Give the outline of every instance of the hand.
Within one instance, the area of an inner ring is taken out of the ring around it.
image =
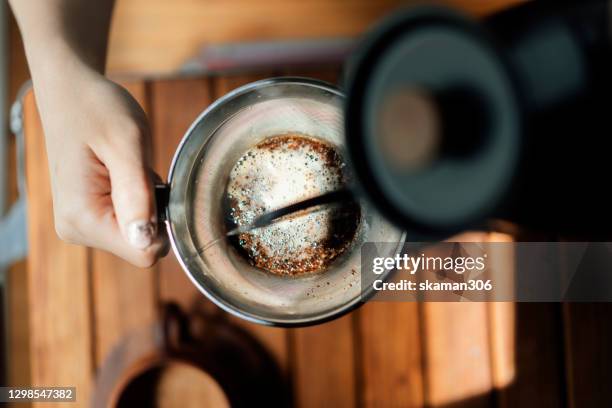
[[[137,266],[148,267],[168,251],[165,229],[158,226],[154,194],[153,179],[158,178],[151,169],[150,134],[145,113],[127,91],[94,71],[81,66],[69,72],[63,72],[37,87],[35,79],[35,91],[45,132],[51,179],[56,230],[61,239],[71,243],[90,246],[112,252]]]

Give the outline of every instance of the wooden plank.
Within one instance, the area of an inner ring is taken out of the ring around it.
[[[99,368],[111,350],[130,331],[153,323],[157,317],[157,300],[155,296],[155,279],[154,269],[140,269],[113,255],[96,249],[92,254],[92,266],[94,321],[95,347],[95,366]]]
[[[454,302],[427,302],[422,304],[421,322],[423,343],[425,389],[425,401],[428,406],[442,406],[455,403],[460,403],[470,407],[488,407],[492,404],[491,391],[493,387],[490,356],[488,315],[487,304],[483,302],[464,303]],[[465,233],[450,240],[458,242],[484,242],[487,238],[485,233]]]
[[[7,353],[10,357],[8,360],[7,375],[8,385],[14,386],[19,385],[29,384],[31,376],[31,358],[30,329],[29,324],[30,320],[28,304],[28,278],[26,261],[14,266],[9,269],[6,282],[7,310]]]
[[[151,109],[153,140],[154,166],[159,175],[165,179],[168,173],[173,156],[186,130],[197,117],[211,103],[211,91],[209,81],[201,79],[189,79],[187,80],[172,80],[156,81],[151,84]],[[167,301],[175,301],[186,309],[191,308],[195,300],[204,300],[203,296],[191,282],[183,271],[173,253],[158,262],[160,299]]]
[[[424,349],[426,393],[426,403],[430,406],[441,406],[453,403],[461,403],[471,407],[488,407],[491,403],[490,394],[492,383],[489,355],[486,303],[449,303],[424,303],[422,309]]]
[[[515,305],[511,302],[489,302],[488,307],[490,350],[492,381],[495,388],[504,392],[514,379],[516,374],[515,369]],[[487,237],[488,242],[486,252],[488,256],[487,268],[493,271],[493,280],[497,296],[512,296],[514,290],[515,270],[514,250],[512,246],[513,235],[498,233],[490,233]]]
[[[38,386],[77,386],[77,406],[88,406],[91,389],[93,372],[90,303],[90,286],[87,254],[88,250],[84,247],[69,245],[59,240],[52,225],[53,216],[48,167],[42,128],[35,106],[33,94],[29,93],[25,100],[26,167],[28,187],[28,230],[30,250],[27,272],[30,350],[31,354],[30,384]],[[39,407],[43,404],[32,404]]]
[[[494,385],[496,389],[497,405],[501,407],[512,407],[521,406],[556,407],[564,405],[564,368],[562,358],[563,349],[560,314],[561,310],[559,304],[534,303],[491,302],[489,306],[489,325],[490,329],[492,372]],[[494,260],[499,263],[493,266],[496,272],[496,285],[502,284],[506,287],[513,287],[514,256],[511,249],[491,244],[489,251],[489,260]],[[489,236],[490,242],[512,242],[513,238],[508,235],[496,233]],[[523,233],[518,239],[524,240],[528,238]],[[503,282],[500,278],[507,278]]]
[[[357,315],[350,314],[332,322],[310,328],[294,330],[291,337],[293,353],[292,358],[294,365],[294,389],[296,405],[300,407],[335,406],[353,406],[358,403],[357,382],[360,368],[355,358],[357,354],[356,337]],[[308,70],[284,69],[280,75],[305,76],[322,79],[333,83],[337,80],[338,70]]]
[[[497,384],[497,396],[498,406],[503,407],[531,406],[546,407],[559,407],[565,405],[564,382],[563,346],[560,315],[560,305],[551,303],[517,303],[514,310],[515,320],[515,333],[510,344],[513,350],[511,352],[514,357],[512,371],[514,375]]]
[[[612,384],[612,374],[610,370],[612,363],[612,327],[610,323],[610,316],[612,312],[612,303],[565,303],[563,307],[565,342],[565,360],[567,369],[568,401],[570,407],[601,407],[612,406],[612,393],[610,393],[610,384]]]
[[[285,374],[289,374],[290,366],[288,331],[289,330],[264,326],[248,322],[242,319],[230,316],[230,320],[249,331],[271,354],[281,369]],[[215,99],[220,97],[238,87],[254,81],[275,76],[275,72],[259,72],[246,75],[233,75],[217,77],[213,81],[213,94]]]
[[[356,406],[357,401],[356,371],[354,339],[353,335],[354,315],[350,314],[334,321],[313,327],[296,329],[292,330],[294,371],[293,369],[295,405],[299,407],[349,407]]]
[[[100,250],[92,250],[92,281],[94,317],[95,351],[95,361],[96,367],[100,367],[107,355],[118,341],[132,330],[152,324],[157,318],[156,277],[154,268],[144,269],[138,268],[111,254]],[[148,109],[145,86],[144,82],[132,82],[123,84],[147,112]]]
[[[109,67],[112,72],[128,72],[168,73],[177,70],[188,59],[193,57],[203,45],[255,41],[318,38],[349,37],[358,36],[383,17],[403,6],[421,3],[417,1],[387,0],[311,0],[307,1],[249,0],[214,1],[204,2],[191,0],[118,0],[110,36]],[[523,0],[492,0],[486,1],[442,0],[438,2],[462,9],[470,14],[481,16]]]
[[[194,57],[203,45],[251,41],[341,37],[353,36],[362,32],[375,21],[403,3],[399,0],[382,0],[374,2],[367,0],[338,0],[290,1],[268,0],[235,0],[223,2],[202,2],[191,0],[177,0],[170,2],[159,0],[118,0],[110,38],[109,67],[112,71],[129,72],[171,72],[177,69],[188,59]]]
[[[507,387],[511,385],[515,379],[516,373],[516,364],[515,360],[517,351],[515,343],[519,339],[515,339],[516,330],[515,325],[516,314],[515,309],[515,304],[511,302],[491,302],[488,306],[489,327],[492,379],[494,387],[502,393],[506,393]]]
[[[361,399],[363,407],[385,407],[391,405],[397,407],[422,407],[424,402],[423,375],[419,312],[420,304],[409,302],[377,302],[371,301],[356,312],[359,330],[356,335],[360,339],[361,351],[360,349],[362,375],[358,391],[361,395]]]

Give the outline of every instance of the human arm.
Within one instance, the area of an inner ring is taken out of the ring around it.
[[[78,0],[11,0],[10,3],[19,24],[34,85],[36,100],[43,124],[49,163],[56,230],[61,238],[72,243],[90,246],[110,251],[138,266],[149,266],[167,251],[167,241],[162,228],[158,229],[153,186],[154,173],[151,168],[150,135],[146,116],[138,104],[127,91],[104,76],[108,33],[113,5],[113,0],[82,1]]]

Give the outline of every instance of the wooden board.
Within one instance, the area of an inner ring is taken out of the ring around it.
[[[569,407],[607,407],[612,406],[612,395],[609,390],[612,383],[612,375],[609,369],[612,359],[612,351],[610,347],[612,343],[612,327],[610,323],[610,317],[612,313],[612,303],[575,303],[563,305],[565,348],[566,377],[568,392],[567,398]]]
[[[151,121],[153,141],[154,167],[162,179],[166,180],[173,156],[183,136],[193,121],[211,103],[211,91],[209,79],[190,79],[189,80],[159,81],[152,83],[150,91],[151,99]],[[175,301],[189,311],[195,301],[203,299],[203,295],[195,288],[183,271],[173,253],[161,260],[158,265],[160,298],[165,301]]]
[[[167,73],[175,71],[188,59],[196,55],[204,45],[243,42],[315,38],[354,37],[361,34],[386,15],[406,5],[423,3],[419,1],[385,0],[319,0],[297,1],[261,0],[201,1],[193,0],[118,0],[110,38],[109,69],[114,72]],[[486,1],[442,0],[437,2],[460,8],[473,15],[480,16],[524,0],[492,0]]]
[[[304,329],[284,330],[261,327],[229,318],[244,327],[272,353],[292,381],[296,405],[308,407],[324,404],[376,406],[386,406],[392,400],[395,406],[445,406],[451,404],[465,406],[511,406],[536,400],[543,406],[552,406],[564,400],[560,375],[563,369],[556,351],[558,328],[555,309],[530,306],[515,311],[509,304],[400,304],[372,303],[357,312],[327,324]],[[36,258],[30,266],[37,267],[43,262],[55,262],[53,268],[77,270],[77,279],[69,279],[72,290],[87,282],[87,266],[92,267],[91,299],[81,299],[81,311],[70,315],[88,326],[84,336],[77,336],[68,350],[58,350],[78,362],[73,368],[91,387],[92,370],[102,362],[110,349],[127,331],[155,318],[155,305],[158,300],[177,301],[189,309],[195,301],[206,302],[184,275],[172,255],[159,266],[159,295],[154,290],[156,280],[152,270],[138,270],[109,255],[65,245],[57,240],[51,227],[48,187],[42,186],[48,176],[44,161],[38,160],[44,153],[40,143],[28,150],[29,185],[37,190],[32,210],[41,214],[32,228]],[[153,128],[155,162],[159,173],[165,174],[177,145],[185,130],[202,109],[214,98],[244,83],[274,74],[270,72],[243,76],[154,82],[150,85],[136,84],[129,87],[142,103],[149,106]],[[33,345],[56,344],[58,335],[50,331],[50,338],[30,337]],[[39,124],[35,122],[28,129],[28,140],[41,140]],[[43,381],[65,375],[54,367],[44,372]],[[32,382],[40,374],[42,361],[31,362]],[[67,308],[66,301],[53,298],[47,301],[54,309]],[[48,329],[34,318],[33,333]],[[333,72],[319,72],[316,76],[333,81]],[[57,250],[61,257],[50,260],[48,249]],[[41,297],[37,297],[32,310],[39,310]],[[76,359],[75,354],[85,350],[85,358]],[[291,74],[314,75],[309,72],[282,72]],[[46,288],[35,287],[35,293],[45,293]],[[534,352],[542,358],[533,360]],[[74,372],[66,374],[77,379]],[[593,395],[584,392],[575,395]]]
[[[557,407],[607,406],[611,404],[607,391],[611,379],[607,369],[612,361],[608,346],[612,339],[607,322],[609,306],[594,304],[581,305],[489,303],[370,303],[357,311],[334,321],[315,327],[287,330],[257,326],[226,315],[226,320],[239,325],[259,340],[276,359],[293,385],[295,405],[301,407],[321,406],[414,407],[528,406]],[[159,301],[176,301],[189,310],[198,302],[214,309],[218,315],[225,315],[202,296],[187,279],[172,255],[151,271],[133,268],[110,255],[64,244],[57,239],[53,230],[47,165],[40,125],[31,94],[26,101],[26,118],[31,257],[21,283],[27,290],[14,298],[23,319],[21,338],[28,341],[13,344],[16,355],[26,363],[19,372],[29,383],[39,385],[78,385],[79,406],[85,406],[92,386],[93,373],[119,338],[134,328],[153,321]],[[279,70],[242,75],[130,84],[129,89],[149,111],[153,130],[155,166],[164,178],[174,151],[188,126],[213,99],[247,82],[278,74],[315,76],[334,81],[336,72]]]
[[[489,305],[491,321],[491,337],[497,353],[497,367],[494,359],[494,379],[496,390],[497,403],[501,407],[525,406],[531,404],[540,407],[553,407],[564,406],[566,401],[566,388],[564,375],[562,320],[560,304],[550,303],[493,303]],[[513,239],[517,241],[547,241],[551,238],[525,231],[515,231],[514,238],[500,234],[493,234],[498,242],[509,242]],[[511,257],[505,261],[506,267],[514,261]],[[503,275],[512,276],[511,271],[506,271]],[[513,282],[506,282],[507,287]]]
[[[35,108],[33,94],[29,93],[25,100],[25,125],[27,155],[26,168],[28,191],[28,232],[31,256],[28,261],[27,276],[30,361],[30,384],[44,386],[76,386],[78,390],[77,403],[65,405],[88,407],[93,375],[93,354],[91,310],[89,301],[91,286],[88,261],[88,248],[66,244],[57,238],[52,222],[53,218],[47,159],[41,123]],[[36,403],[34,407],[44,405]]]
[[[357,311],[358,330],[355,334],[359,341],[359,359],[361,363],[361,375],[358,392],[361,405],[365,407],[387,407],[391,398],[395,407],[422,407],[424,403],[423,359],[421,343],[419,303],[370,302]]]
[[[491,405],[492,376],[490,362],[487,311],[486,304],[480,303],[424,303],[422,309],[422,331],[425,379],[425,401],[428,406],[441,406],[460,402],[470,407],[487,407]]]
[[[516,353],[515,346],[516,320],[515,305],[511,302],[490,302],[487,309],[488,317],[492,384],[495,389],[504,392],[514,380],[516,375],[515,364]],[[511,294],[514,288],[515,254],[513,247],[508,245],[514,241],[513,235],[498,233],[487,233],[486,253],[489,261],[487,265],[493,272],[492,278],[494,279],[496,288],[504,288],[496,292],[501,296]]]
[[[313,407],[325,405],[334,406],[352,406],[358,403],[359,395],[358,385],[359,371],[355,330],[356,326],[356,316],[349,315],[333,322],[310,328],[294,330],[292,334],[293,348],[295,398],[297,407]],[[339,69],[310,70],[283,69],[280,74],[284,75],[310,77],[323,80],[333,84],[338,80]]]
[[[248,322],[242,319],[231,316],[230,320],[249,331],[275,358],[279,366],[285,374],[289,374],[291,363],[289,349],[289,331],[285,329],[268,327]],[[220,98],[227,93],[239,87],[248,83],[278,75],[279,74],[273,71],[255,73],[248,75],[234,75],[222,76],[214,78],[212,82],[213,94],[214,99]]]
[[[355,346],[353,333],[354,321],[354,315],[348,315],[331,322],[312,327],[292,330],[293,344],[293,357],[294,365],[293,370],[295,403],[295,407],[348,407],[355,406],[357,402],[357,394],[355,352]]]
[[[441,406],[460,402],[470,407],[486,407],[492,404],[491,392],[493,383],[490,348],[488,312],[487,304],[480,302],[467,303],[443,302],[428,302],[421,305],[421,334],[423,341],[423,356],[425,395],[425,403],[430,406]],[[485,242],[488,238],[484,233],[466,233],[449,240],[457,242]]]
[[[154,322],[158,318],[155,268],[144,269],[138,268],[111,254],[98,250],[92,250],[91,254],[92,278],[92,296],[94,324],[93,331],[95,339],[95,365],[99,368],[110,351],[121,339],[132,331],[146,327]],[[145,82],[122,83],[126,88],[145,110],[149,111]]]
[[[510,362],[513,366],[510,381],[504,381],[498,389],[497,394],[498,406],[506,408],[521,406],[554,407],[565,406],[565,389],[561,311],[560,304],[538,303],[521,303],[515,305],[514,316],[514,328],[515,334],[510,340],[509,345],[512,349],[513,358]]]
[[[294,330],[266,328],[227,317],[247,330],[273,354],[293,384],[296,406],[319,406],[527,406],[536,402],[540,406],[610,406],[605,390],[610,378],[606,369],[612,359],[606,351],[610,338],[605,320],[609,311],[603,305],[567,306],[563,315],[557,305],[466,304],[400,304],[372,303],[357,312],[321,326]],[[114,344],[128,331],[154,320],[158,301],[176,301],[189,310],[195,302],[211,306],[187,279],[172,254],[152,270],[136,270],[113,256],[60,243],[53,231],[43,138],[32,97],[28,97],[26,111],[28,169],[31,257],[27,271],[9,280],[15,289],[11,314],[21,316],[12,333],[12,357],[11,377],[15,384],[58,385],[78,385],[79,403],[69,406],[86,406],[95,368],[99,366]],[[119,0],[111,44],[110,66],[114,71],[159,73],[176,69],[204,43],[356,35],[400,2],[392,0],[377,2],[343,0],[296,2],[234,0],[221,4],[179,0],[170,5],[160,0]],[[337,77],[337,70],[277,68],[273,71],[225,77],[154,81],[129,85],[129,89],[150,113],[153,130],[155,166],[164,179],[172,156],[187,127],[214,98],[246,82],[278,74],[318,77],[333,82]],[[513,1],[471,2],[448,0],[479,16]],[[10,59],[19,72],[26,72],[22,57]]]
[[[123,0],[118,2],[110,38],[109,69],[116,72],[128,72],[167,73],[177,70],[190,58],[194,57],[204,45],[251,41],[344,37],[357,35],[369,27],[373,22],[401,4],[399,0],[385,0],[373,2],[368,0],[339,0],[289,1],[267,0],[235,0],[220,2],[205,2],[190,0],[177,0],[170,2],[159,0]]]

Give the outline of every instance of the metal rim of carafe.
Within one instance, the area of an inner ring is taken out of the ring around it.
[[[166,228],[173,252],[186,275],[202,294],[224,311],[251,322],[269,326],[286,327],[295,327],[313,325],[332,320],[349,312],[357,307],[373,294],[373,288],[362,292],[351,301],[331,310],[312,317],[294,319],[290,317],[280,319],[276,318],[268,318],[253,314],[243,309],[238,308],[210,291],[202,277],[191,272],[177,245],[178,237],[176,237],[174,229],[175,223],[170,212],[168,204],[164,211]],[[209,132],[199,145],[203,147],[228,118],[239,111],[218,113],[221,107],[240,95],[268,86],[279,84],[292,84],[308,86],[322,89],[344,99],[344,94],[336,87],[326,82],[309,78],[295,77],[277,77],[249,83],[230,92],[208,106],[193,122],[184,135],[176,150],[170,166],[168,177],[168,185],[172,185],[174,175],[181,153],[190,137],[194,137],[195,131],[198,125],[205,120],[213,124],[213,131]],[[404,232],[398,243],[398,253],[405,239]],[[190,165],[191,170],[196,165],[194,160]]]

